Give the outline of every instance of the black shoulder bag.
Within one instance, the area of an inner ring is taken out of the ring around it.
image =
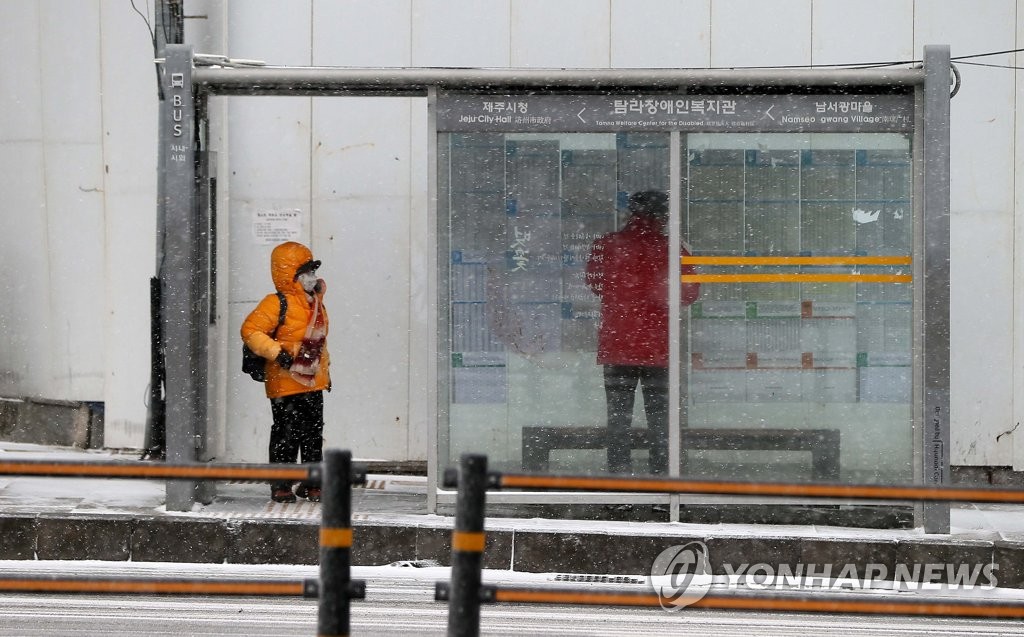
[[[243,343],[242,356],[242,371],[250,376],[254,380],[258,382],[266,382],[266,359],[252,351],[248,346]],[[277,292],[280,306],[278,323],[271,335],[271,337],[276,339],[277,331],[284,322],[287,309],[287,301],[285,297],[281,292]]]

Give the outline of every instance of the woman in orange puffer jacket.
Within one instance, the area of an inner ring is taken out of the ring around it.
[[[271,402],[273,421],[270,437],[269,458],[271,463],[294,463],[299,455],[302,463],[318,463],[322,461],[323,429],[323,389],[330,390],[329,357],[326,345],[328,318],[322,302],[326,286],[315,274],[321,263],[314,259],[310,248],[295,242],[286,242],[275,247],[271,255],[271,276],[276,289],[285,299],[286,311],[283,322],[279,323],[281,302],[277,293],[266,296],[244,321],[241,328],[242,341],[254,352],[266,359],[266,394]],[[320,484],[302,482],[294,493],[290,483],[273,483],[270,495],[275,502],[294,502],[297,495],[316,502],[320,500]]]

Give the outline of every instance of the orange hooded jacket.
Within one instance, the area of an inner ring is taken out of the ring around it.
[[[241,336],[244,343],[254,352],[267,360],[265,390],[268,398],[272,398],[326,389],[330,386],[329,361],[326,344],[321,351],[321,362],[312,387],[299,383],[274,360],[283,349],[293,357],[297,356],[300,346],[313,315],[313,305],[295,277],[299,267],[313,260],[311,249],[297,242],[286,242],[275,247],[271,255],[271,275],[276,289],[284,295],[287,301],[286,315],[283,322],[277,330],[276,339],[270,337],[278,323],[280,305],[276,294],[267,295],[248,316],[241,326]],[[326,286],[321,279],[317,293],[324,318],[324,329],[328,327],[327,314],[322,301]]]

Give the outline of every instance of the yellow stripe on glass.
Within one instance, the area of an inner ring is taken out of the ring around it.
[[[814,266],[820,267],[899,266],[911,266],[912,257],[896,255],[883,256],[760,256],[752,257],[730,256],[681,256],[680,261],[681,265],[728,266],[748,267],[753,266],[778,266],[791,267]],[[685,274],[680,277],[682,283],[872,283],[905,284],[912,282],[912,275],[899,273],[862,273],[854,271],[849,273],[801,272],[771,273],[743,273]]]

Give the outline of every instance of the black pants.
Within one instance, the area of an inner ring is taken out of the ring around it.
[[[630,434],[636,387],[639,383],[642,390],[648,427],[652,442],[649,458],[649,471],[653,474],[666,474],[668,469],[668,369],[661,367],[605,365],[603,370],[607,405],[608,439],[608,470],[612,473],[628,473],[632,472]]]
[[[269,462],[274,463],[295,463],[300,456],[302,463],[322,463],[323,429],[323,391],[314,391],[271,399],[273,422],[270,435],[269,452]],[[291,483],[273,483],[272,488],[291,488]],[[319,483],[306,483],[311,487],[319,487]]]

